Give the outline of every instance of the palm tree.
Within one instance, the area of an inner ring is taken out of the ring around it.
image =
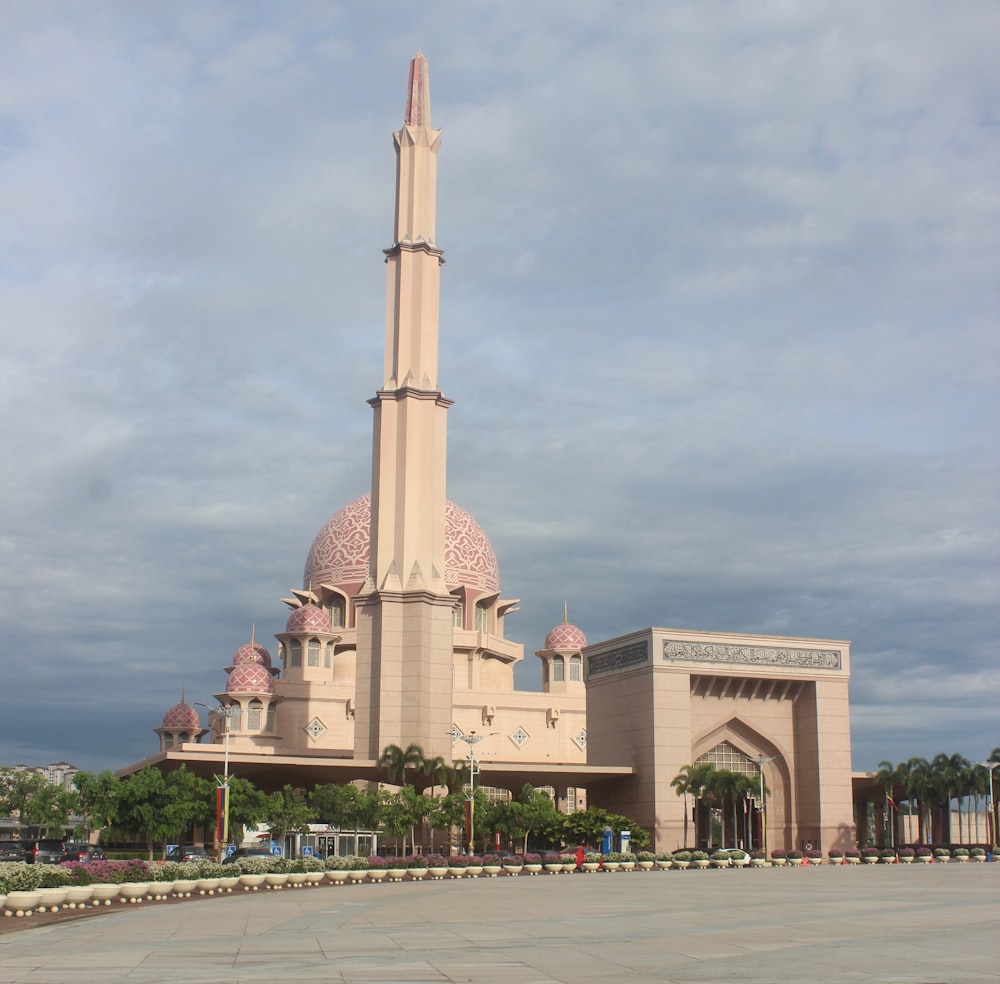
[[[919,757],[912,757],[906,761],[907,776],[906,781],[906,794],[916,802],[918,813],[918,838],[921,844],[930,843],[930,835],[929,797],[931,793],[931,769],[930,764],[926,759]]]
[[[412,743],[404,750],[394,743],[386,746],[376,763],[386,776],[386,781],[390,784],[399,786],[412,784],[411,776],[421,772],[424,766],[425,760],[422,748],[418,745]]]
[[[428,788],[432,790],[440,785],[445,786],[449,793],[458,791],[462,787],[461,773],[455,764],[450,765],[440,756],[435,756],[429,759],[424,760],[419,771],[420,775],[426,778],[422,781],[418,779],[415,784],[421,792]]]
[[[685,847],[687,843],[687,795],[691,795],[695,802],[695,837],[697,841],[701,800],[705,793],[715,771],[715,765],[710,762],[694,765],[685,765],[671,783],[678,796],[685,795]],[[709,842],[711,839],[711,827],[709,823]]]
[[[895,830],[896,826],[894,815],[899,807],[895,807],[896,799],[894,795],[896,784],[903,785],[906,769],[905,763],[895,767],[890,761],[885,760],[880,762],[875,778],[876,783],[881,784],[884,792],[883,809],[884,823],[889,836],[889,847],[895,847]]]

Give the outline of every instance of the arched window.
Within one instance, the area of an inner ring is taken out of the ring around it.
[[[320,663],[320,643],[318,639],[313,638],[308,641],[307,664],[310,667],[319,667]]]
[[[330,599],[325,607],[328,618],[332,627],[343,627],[345,624],[345,611],[344,600],[338,596]]]
[[[324,668],[331,669],[334,644],[331,642],[324,645]]]
[[[486,605],[482,604],[477,604],[475,608],[475,627],[477,631],[484,632],[488,632],[488,609]]]
[[[553,675],[553,682],[564,682],[565,678],[565,664],[562,656],[554,656],[552,661]]]
[[[582,656],[578,655],[573,655],[570,659],[570,681],[582,681]]]
[[[173,748],[174,740],[173,735],[168,732],[163,735],[163,749],[169,749]]]
[[[453,627],[463,629],[465,626],[464,620],[465,612],[464,603],[458,599],[453,610]]]
[[[276,705],[273,703],[269,703],[266,713],[266,719],[265,730],[268,732],[273,734],[275,731],[275,713]]]
[[[300,641],[294,639],[290,641],[289,651],[290,649],[289,668],[300,668],[302,664],[302,647]]]
[[[255,698],[250,701],[248,708],[248,712],[247,731],[261,731],[261,725],[263,705],[259,699]]]

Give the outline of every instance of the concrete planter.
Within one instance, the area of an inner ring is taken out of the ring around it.
[[[40,891],[11,891],[5,898],[3,903],[5,916],[20,918],[30,916],[39,905],[42,897]]]

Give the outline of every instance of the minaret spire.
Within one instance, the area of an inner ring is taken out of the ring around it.
[[[410,66],[406,108],[404,116],[404,124],[410,126],[431,126],[429,87],[429,75],[427,59],[422,52],[418,52],[411,61]]]
[[[374,760],[388,744],[419,744],[427,755],[450,755],[454,600],[445,583],[445,504],[447,399],[438,387],[439,291],[442,251],[436,247],[436,167],[441,132],[431,127],[428,64],[420,52],[410,62],[403,126],[393,134],[397,160],[393,245],[386,249],[387,291],[383,385],[369,402],[374,411],[369,577],[357,597],[357,702],[355,712],[355,755]]]

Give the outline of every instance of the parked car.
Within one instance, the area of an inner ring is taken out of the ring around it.
[[[195,862],[209,860],[209,856],[205,847],[192,845],[175,845],[165,854],[165,860],[170,861],[186,862],[193,861]]]
[[[222,864],[233,863],[245,858],[259,857],[264,858],[270,858],[273,856],[271,851],[266,848],[253,847],[251,848],[239,848],[235,851],[225,856],[222,861]]]
[[[26,855],[26,850],[23,842],[16,840],[2,840],[0,843],[0,861],[25,861]]]
[[[87,862],[107,859],[107,853],[101,846],[84,843],[66,842],[64,846],[62,861],[70,861]]]
[[[64,841],[55,839],[41,839],[21,841],[25,848],[25,861],[30,864],[36,863],[43,864],[57,864],[62,861],[64,850]]]

